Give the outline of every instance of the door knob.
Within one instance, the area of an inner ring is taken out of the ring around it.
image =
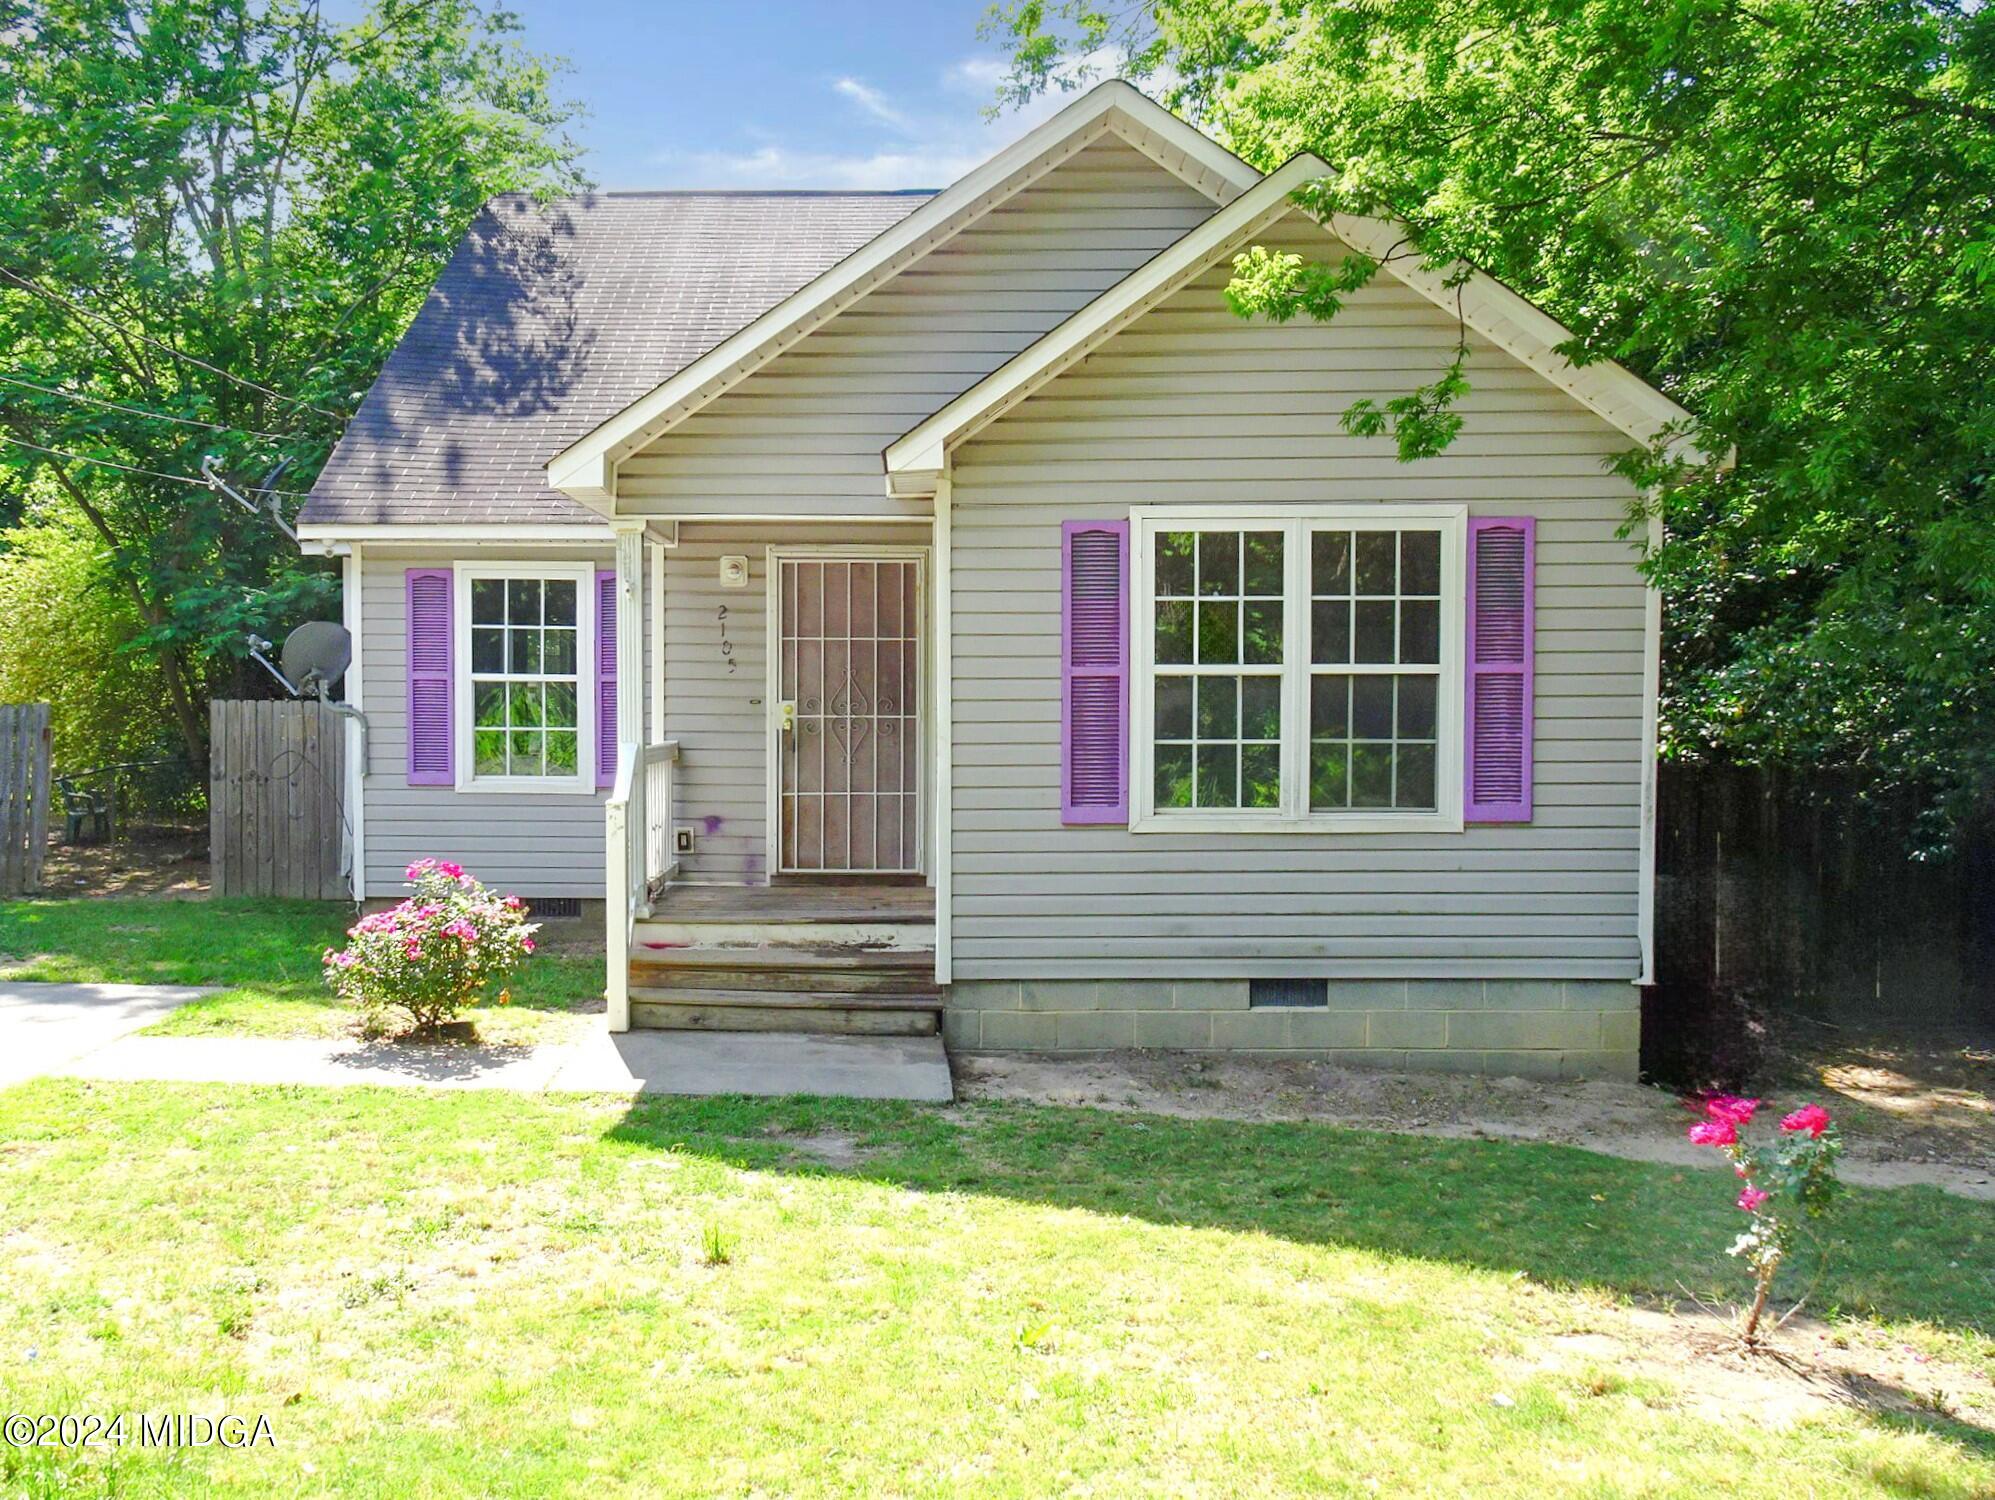
[[[796,724],[796,703],[792,700],[784,700],[779,703],[779,720],[782,733],[794,733]]]

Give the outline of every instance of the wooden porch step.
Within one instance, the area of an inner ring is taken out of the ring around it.
[[[684,991],[644,987],[631,989],[631,1022],[635,1027],[680,1030],[797,1032],[820,1034],[930,1036],[939,1030],[940,997],[833,996],[763,991]]]
[[[932,950],[852,950],[785,947],[683,947],[633,950],[629,960],[630,981],[637,986],[663,984],[689,987],[868,993],[933,991],[935,958]]]
[[[906,972],[820,969],[804,966],[782,968],[686,967],[632,963],[628,971],[632,986],[686,989],[747,990],[853,995],[928,994],[935,990],[932,967]]]
[[[811,991],[705,989],[670,986],[635,986],[628,991],[633,1001],[702,1006],[796,1009],[825,1009],[879,1011],[938,1011],[944,1006],[940,993],[874,994],[834,993]]]

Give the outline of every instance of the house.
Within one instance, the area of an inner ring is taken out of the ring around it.
[[[349,789],[357,898],[393,896],[409,859],[444,854],[539,905],[606,902],[611,1024],[942,1031],[952,1046],[1072,1050],[1146,1046],[1291,1052],[1394,1065],[1632,1077],[1653,939],[1653,774],[1660,609],[1624,533],[1634,493],[1607,460],[1672,432],[1687,414],[1624,369],[1561,359],[1566,330],[1498,282],[1425,269],[1390,223],[1308,217],[1290,195],[1326,167],[1305,156],[1264,177],[1120,81],[1099,86],[941,193],[638,193],[494,202],[474,225],[323,472],[298,525],[305,547],[342,558],[368,752]],[[1400,249],[1331,322],[1242,320],[1221,298],[1233,255],[1256,243],[1319,257]],[[1461,435],[1441,457],[1410,463],[1338,423],[1351,400],[1397,396],[1443,367],[1460,338],[1470,349]]]

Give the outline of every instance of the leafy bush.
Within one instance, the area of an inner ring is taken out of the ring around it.
[[[115,763],[146,760],[184,750],[175,733],[164,680],[156,663],[133,646],[144,626],[127,594],[120,587],[104,545],[76,519],[53,504],[36,507],[29,523],[0,533],[0,669],[0,702],[50,702],[56,769],[71,772]]]
[[[341,1000],[359,1010],[369,1031],[388,1031],[396,1010],[407,1013],[409,1033],[432,1033],[464,1008],[494,996],[503,1005],[509,997],[503,987],[534,950],[537,925],[525,921],[522,902],[515,896],[498,897],[458,865],[426,858],[409,865],[405,873],[415,893],[391,909],[364,917],[348,930],[349,947],[326,950],[323,960],[327,981]]]

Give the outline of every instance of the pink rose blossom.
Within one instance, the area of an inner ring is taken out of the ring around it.
[[[1721,1147],[1730,1146],[1737,1141],[1737,1129],[1731,1122],[1722,1120],[1707,1120],[1692,1126],[1688,1133],[1688,1139],[1694,1144],[1705,1146]]]
[[[1750,1122],[1759,1104],[1760,1100],[1720,1094],[1708,1100],[1705,1107],[1707,1118],[1735,1126],[1741,1126]]]
[[[420,938],[412,936],[404,943],[404,952],[406,957],[414,959],[420,956],[421,949]]]
[[[1806,1133],[1812,1138],[1819,1138],[1830,1124],[1830,1116],[1824,1108],[1816,1104],[1809,1104],[1783,1117],[1780,1123],[1780,1130],[1790,1134]]]
[[[530,954],[535,951],[535,943],[532,938],[528,937],[522,939],[522,950],[526,953]]]
[[[1737,1207],[1750,1213],[1755,1212],[1766,1202],[1770,1195],[1766,1190],[1749,1185],[1742,1189],[1737,1200]]]

